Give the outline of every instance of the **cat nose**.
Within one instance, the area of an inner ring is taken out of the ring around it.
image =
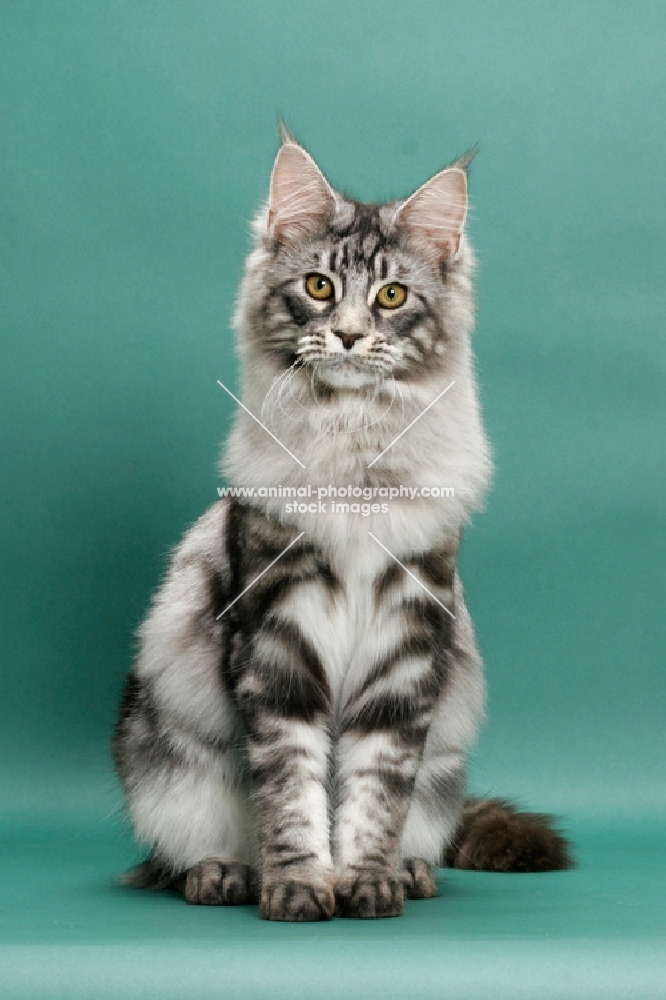
[[[345,350],[351,350],[356,341],[364,337],[364,333],[349,333],[334,329],[333,334],[341,340]]]

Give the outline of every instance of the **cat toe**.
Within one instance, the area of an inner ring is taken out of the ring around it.
[[[330,887],[324,883],[312,884],[306,881],[283,880],[279,881],[265,881],[262,888],[261,901],[261,915],[266,920],[296,922],[306,921],[318,921],[331,919],[334,911],[334,896]]]
[[[336,887],[336,914],[347,917],[366,918],[374,918],[400,916],[403,910],[404,892],[402,881],[392,876],[373,873],[341,880]]]
[[[406,860],[403,865],[401,876],[405,897],[409,899],[418,899],[431,898],[437,894],[437,889],[430,864],[419,858]]]
[[[257,897],[252,869],[246,865],[235,862],[226,862],[211,857],[195,865],[187,873],[184,889],[184,895],[187,903],[197,905],[241,905],[256,902]]]

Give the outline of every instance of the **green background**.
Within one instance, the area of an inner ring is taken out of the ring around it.
[[[0,905],[0,990],[5,997],[258,996],[663,997],[666,992],[662,890],[666,822],[665,747],[663,442],[666,7],[660,2],[390,2],[84,2],[0,2],[0,239],[2,660],[0,682],[2,901]],[[261,924],[254,910],[190,909],[174,898],[121,891],[110,879],[136,857],[108,757],[108,740],[137,625],[174,542],[217,495],[216,457],[234,411],[215,380],[238,384],[229,321],[253,211],[266,194],[280,111],[335,185],[367,201],[404,195],[476,141],[483,149],[472,167],[470,232],[479,257],[476,350],[485,418],[498,463],[493,492],[465,539],[463,573],[489,675],[489,718],[474,757],[474,790],[515,796],[528,807],[556,811],[574,839],[580,867],[571,873],[536,876],[446,875],[440,899],[408,905],[403,920],[301,927]]]

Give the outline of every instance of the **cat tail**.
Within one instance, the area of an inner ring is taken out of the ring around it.
[[[117,884],[130,888],[160,890],[165,889],[178,889],[184,877],[176,875],[155,857],[150,857],[143,862],[117,877]]]
[[[466,800],[458,829],[444,855],[443,864],[453,868],[481,871],[508,872],[542,872],[568,869],[575,865],[570,843],[556,828],[553,818],[544,814],[520,811],[509,801],[496,798],[471,798]]]

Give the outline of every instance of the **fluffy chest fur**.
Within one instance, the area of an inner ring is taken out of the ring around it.
[[[272,406],[276,386],[259,371],[252,370],[245,376],[245,396],[253,413],[265,413],[267,427],[285,447],[278,444],[242,410],[227,446],[224,470],[232,483],[254,489],[256,494],[270,486],[306,490],[310,487],[315,498],[319,487],[375,489],[408,488],[411,496],[394,497],[383,511],[337,518],[331,503],[325,510],[309,511],[288,510],[283,497],[252,498],[271,517],[307,532],[333,554],[350,547],[358,552],[369,530],[378,535],[395,554],[434,544],[444,535],[459,533],[471,511],[481,503],[490,472],[489,450],[480,419],[469,351],[459,349],[457,358],[452,357],[446,376],[425,377],[418,385],[403,389],[391,386],[369,398],[351,398],[340,393],[323,401],[312,395],[309,381],[304,378],[294,387],[289,408]],[[436,498],[420,496],[422,489],[446,488],[448,495]],[[325,499],[338,499],[329,493]]]

